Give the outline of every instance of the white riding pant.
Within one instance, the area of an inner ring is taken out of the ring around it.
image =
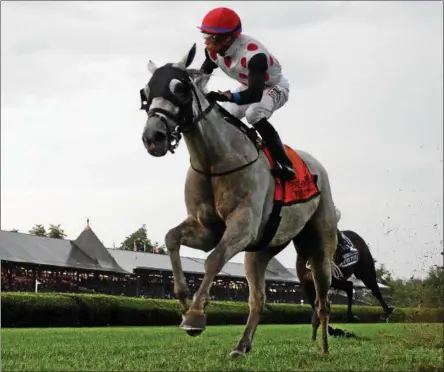
[[[287,79],[282,77],[278,84],[265,88],[260,102],[242,105],[237,105],[236,103],[228,102],[223,102],[221,106],[231,114],[239,119],[243,119],[245,117],[249,124],[254,125],[263,118],[269,119],[275,111],[282,107],[288,100],[289,96],[289,83]],[[247,86],[242,85],[232,91],[234,92],[239,92],[247,89]]]

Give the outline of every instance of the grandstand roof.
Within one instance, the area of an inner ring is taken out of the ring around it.
[[[170,259],[168,255],[158,254],[143,252],[138,252],[116,249],[111,249],[106,249],[125,270],[130,271],[137,269],[145,269],[171,271],[172,269]],[[181,261],[183,270],[188,273],[204,274],[204,259],[188,257],[181,257]],[[220,276],[245,277],[244,267],[243,263],[228,262],[219,274]],[[266,278],[268,280],[283,281],[298,282],[298,279],[282,266],[285,271],[281,273],[276,271],[272,272],[267,269]],[[273,265],[275,260],[280,266],[280,264],[274,257],[270,264]]]
[[[88,223],[86,227],[75,240],[60,239],[36,236],[22,233],[0,230],[0,260],[21,263],[27,263],[43,265],[122,273],[132,273],[136,269],[145,269],[167,271],[172,271],[169,255],[105,248]],[[286,268],[274,257],[268,265],[266,272],[266,280],[273,281],[282,281],[299,283],[295,268]],[[203,258],[181,257],[183,270],[188,273],[205,274]],[[244,266],[242,263],[228,262],[219,275],[240,278],[245,276]],[[353,281],[356,288],[365,288],[364,283],[352,276],[349,280]],[[383,284],[379,284],[380,288],[389,288]]]
[[[104,271],[120,273],[129,273],[123,269],[119,265],[108,251],[97,238],[94,233],[84,231],[75,241],[37,236],[16,232],[12,232],[0,230],[0,259],[3,261],[8,261],[20,263],[26,263],[71,268],[99,271]]]
[[[86,227],[73,243],[77,247],[91,259],[102,267],[107,268],[113,271],[117,270],[118,271],[123,271],[122,267],[118,264],[114,258],[108,251],[90,227],[88,221]],[[133,272],[130,269],[129,272]]]

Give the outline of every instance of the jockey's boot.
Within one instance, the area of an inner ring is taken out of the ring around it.
[[[281,172],[282,176],[285,180],[291,180],[296,177],[296,173],[294,169],[291,161],[285,149],[277,132],[274,128],[268,121],[266,118],[261,118],[254,126],[261,136],[270,152],[274,160],[280,164],[282,168]]]

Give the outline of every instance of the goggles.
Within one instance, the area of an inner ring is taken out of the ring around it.
[[[212,34],[202,33],[202,36],[204,40],[209,42],[216,43],[220,41],[225,35],[218,35]]]

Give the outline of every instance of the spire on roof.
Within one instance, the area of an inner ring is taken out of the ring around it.
[[[119,265],[108,251],[89,225],[89,217],[87,220],[87,225],[78,237],[72,243],[97,264],[106,269],[118,272],[125,271]]]
[[[85,229],[89,229],[90,227],[89,222],[89,218],[87,218],[87,225]]]

